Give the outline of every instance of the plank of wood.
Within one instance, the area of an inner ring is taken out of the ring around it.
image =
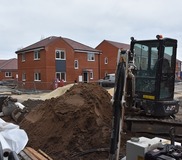
[[[32,159],[30,160],[42,160],[37,158],[26,148],[25,147],[23,151]]]
[[[36,151],[32,148],[30,147],[26,147],[27,150],[31,153],[39,160],[49,160],[45,157],[43,156],[45,155],[42,155]]]
[[[38,153],[39,152],[43,155],[49,160],[54,160],[50,157],[44,152],[40,149],[38,149]]]
[[[23,150],[21,151],[20,152],[18,155],[21,159],[26,160],[32,160]]]

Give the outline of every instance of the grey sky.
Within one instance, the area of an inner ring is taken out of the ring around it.
[[[45,38],[51,36],[60,36],[72,39],[95,48],[101,41],[105,39],[123,43],[130,43],[130,37],[134,36],[137,39],[153,39],[157,34],[161,34],[165,37],[170,37],[178,40],[178,59],[182,60],[182,0],[35,0],[37,1],[29,0],[0,0],[0,59],[7,59],[16,57],[15,51],[16,51],[20,48],[25,47],[40,40],[41,38]]]

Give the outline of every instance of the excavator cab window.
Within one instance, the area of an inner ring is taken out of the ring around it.
[[[150,40],[143,41],[136,41],[136,40],[131,43],[131,52],[135,52],[135,56],[136,74],[135,73],[136,80],[136,95],[141,98],[154,100],[158,100],[173,99],[174,93],[174,85],[175,71],[176,53],[177,41],[172,39],[166,38],[162,39]]]
[[[140,92],[144,92],[153,93],[155,90],[155,77],[157,70],[156,66],[155,68],[154,66],[158,58],[157,49],[157,43],[152,44],[150,43],[137,43],[134,45],[135,55],[135,64],[137,68],[136,77],[136,91]]]
[[[163,99],[173,97],[174,81],[174,76],[175,74],[172,69],[173,68],[172,64],[173,65],[172,61],[173,53],[173,47],[169,46],[170,47],[166,46],[164,49],[164,56],[162,66],[161,80],[160,91],[160,97],[158,98]]]

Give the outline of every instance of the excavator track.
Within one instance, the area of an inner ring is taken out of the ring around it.
[[[179,136],[182,141],[182,121],[179,117],[173,118],[174,117],[164,118],[147,117],[145,116],[125,116],[124,121],[124,130],[125,130],[137,133],[143,133],[160,134],[169,134],[170,129],[173,127],[175,130],[175,136]]]

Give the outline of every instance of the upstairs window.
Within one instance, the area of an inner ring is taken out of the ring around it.
[[[35,51],[34,52],[34,60],[39,60],[40,58],[40,52],[41,51],[37,50]]]
[[[104,62],[106,64],[108,64],[108,59],[109,58],[105,57]]]
[[[22,56],[22,62],[25,61],[25,53],[22,53],[21,58]]]
[[[5,77],[12,77],[12,73],[10,72],[5,72]]]
[[[38,73],[34,73],[34,81],[41,81],[41,74],[37,72]]]
[[[78,64],[78,60],[75,60],[74,63],[74,68],[77,69],[79,68]]]
[[[88,61],[95,61],[95,54],[93,53],[88,53]]]
[[[65,60],[66,59],[66,55],[64,50],[56,50],[55,52],[56,56],[55,54],[56,59],[61,60]]]

